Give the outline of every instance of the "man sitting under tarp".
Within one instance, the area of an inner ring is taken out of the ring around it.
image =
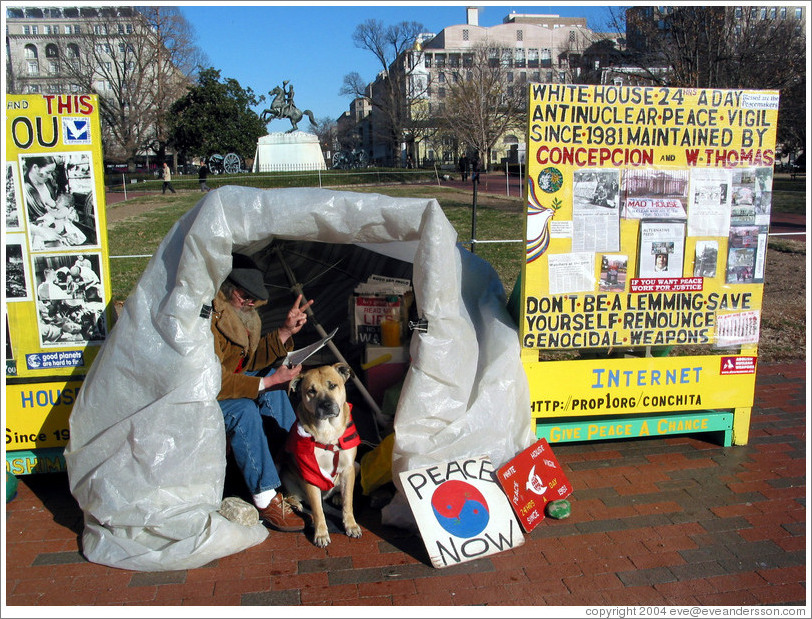
[[[306,310],[313,301],[300,306],[301,294],[288,312],[284,324],[261,337],[261,319],[256,308],[267,303],[269,295],[265,287],[262,273],[250,258],[241,254],[233,254],[232,272],[222,284],[213,304],[212,329],[216,354],[220,360],[222,373],[221,388],[217,398],[224,417],[226,431],[234,458],[241,472],[262,520],[279,531],[299,531],[304,529],[304,522],[290,507],[276,490],[281,483],[263,428],[262,415],[273,417],[284,431],[288,431],[296,419],[284,387],[303,369],[301,365],[290,367],[284,365],[264,376],[258,375],[293,349],[293,335],[299,332],[307,321]]]
[[[496,468],[536,441],[531,425],[529,384],[520,357],[521,346],[515,323],[505,309],[504,288],[490,264],[457,244],[457,232],[435,200],[308,188],[272,189],[226,186],[208,193],[173,226],[148,263],[87,374],[69,417],[70,440],[64,451],[72,494],[85,515],[80,547],[85,558],[96,563],[129,570],[160,571],[193,569],[263,542],[269,533],[265,526],[239,523],[220,513],[226,474],[226,437],[219,397],[222,370],[215,352],[209,307],[232,268],[232,252],[247,248],[257,257],[276,238],[296,243],[355,244],[412,262],[416,311],[428,330],[411,332],[409,347],[410,365],[397,407],[390,471],[397,488],[400,473],[455,458],[487,454]],[[415,521],[400,489],[381,513],[381,525],[412,527]],[[253,391],[244,397],[257,399],[260,377],[254,377]],[[317,295],[313,309],[333,297]],[[273,324],[284,325],[282,315]]]

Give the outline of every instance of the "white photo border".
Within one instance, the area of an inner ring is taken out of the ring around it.
[[[5,232],[25,232],[25,219],[23,207],[18,165],[13,161],[5,161],[5,189],[6,193],[5,218]]]

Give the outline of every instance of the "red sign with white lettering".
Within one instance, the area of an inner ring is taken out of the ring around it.
[[[572,493],[572,487],[545,438],[541,439],[520,453],[497,471],[497,479],[505,492],[525,532],[529,532],[544,519],[546,506],[550,502],[566,498]]]
[[[723,356],[720,362],[720,375],[741,374],[753,374],[756,370],[756,356]]]

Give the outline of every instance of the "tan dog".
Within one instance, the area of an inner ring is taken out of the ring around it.
[[[290,382],[288,391],[295,406],[297,421],[290,430],[285,448],[287,452],[282,476],[289,494],[288,501],[294,508],[301,509],[303,498],[312,510],[315,531],[314,542],[317,547],[326,547],[330,542],[322,501],[340,492],[343,524],[346,534],[351,537],[360,537],[362,532],[355,520],[353,508],[353,493],[356,475],[356,453],[360,438],[352,420],[351,405],[346,402],[345,384],[352,375],[352,369],[344,362],[319,367],[303,372]]]

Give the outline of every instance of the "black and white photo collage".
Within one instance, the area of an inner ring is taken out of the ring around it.
[[[91,152],[68,152],[51,154],[20,155],[18,163],[7,161],[5,166],[6,186],[5,216],[6,244],[6,302],[35,301],[40,346],[44,348],[104,341],[106,334],[102,264],[97,204]]]

